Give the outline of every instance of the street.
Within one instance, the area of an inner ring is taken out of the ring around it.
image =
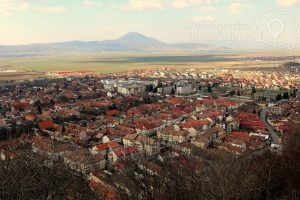
[[[274,144],[279,144],[279,140],[278,136],[271,126],[267,121],[267,109],[262,109],[260,113],[260,117],[263,122],[266,126],[268,130],[271,134],[272,142]]]

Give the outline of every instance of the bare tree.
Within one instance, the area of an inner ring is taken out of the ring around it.
[[[52,199],[97,199],[89,189],[86,182],[79,177],[73,174],[66,168],[62,162],[58,161],[48,161],[41,157],[28,152],[21,155],[16,158],[3,161],[0,161],[0,199],[16,200],[29,199],[41,199],[45,200]]]

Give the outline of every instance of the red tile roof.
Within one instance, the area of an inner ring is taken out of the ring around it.
[[[107,145],[112,149],[120,147],[120,145],[115,141],[110,141],[112,142],[108,142]]]
[[[106,144],[108,143],[102,143],[104,144],[100,144],[96,145],[97,150],[99,151],[103,151],[108,149],[110,147]]]
[[[127,156],[131,154],[137,153],[138,151],[138,149],[134,147],[129,147],[125,148],[122,148],[114,151],[115,154],[119,157],[123,156]]]
[[[135,123],[137,129],[145,129],[149,130],[153,129],[157,127],[155,123],[153,122],[148,121],[144,120],[137,120]]]
[[[178,104],[179,105],[184,103],[186,101],[184,99],[175,97],[171,97],[167,99],[170,100],[168,101],[174,104]]]
[[[248,133],[242,132],[234,131],[229,135],[228,136],[228,137],[241,140],[242,141],[248,143],[250,142],[250,137]]]
[[[185,128],[197,127],[201,126],[208,125],[211,123],[209,120],[205,119],[203,120],[194,120],[187,122],[182,125],[184,129]]]
[[[54,128],[54,124],[53,121],[49,120],[48,121],[40,122],[38,123],[38,127],[43,130],[50,129],[50,128]]]
[[[119,113],[118,112],[117,110],[108,110],[110,111],[106,111],[106,115],[111,116],[115,116]]]

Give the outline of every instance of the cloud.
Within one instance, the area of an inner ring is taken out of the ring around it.
[[[29,9],[29,3],[25,2],[19,2],[15,0],[0,0],[0,15],[10,16],[14,11],[15,12],[25,11]]]
[[[171,3],[170,2],[170,7],[172,7],[176,9],[180,9],[196,6],[210,4],[215,3],[218,1],[216,0],[176,0]]]
[[[215,19],[215,17],[211,16],[194,16],[191,20],[195,22],[210,21],[214,21]]]
[[[46,6],[48,7],[37,6],[39,7],[35,7],[34,10],[35,10],[42,13],[49,14],[47,13],[54,14],[60,14],[66,12],[66,9],[64,7],[58,6]]]
[[[227,9],[228,13],[233,15],[236,14],[242,13],[243,11],[253,8],[253,5],[246,3],[238,2],[234,2],[230,4],[229,4],[226,9]]]
[[[118,18],[118,16],[112,13],[108,14],[109,13],[103,13],[99,15],[101,16],[100,17],[104,19],[110,20],[114,20]]]
[[[93,0],[85,0],[84,2],[83,0],[83,5],[87,7],[97,7],[102,5],[102,2],[101,1]]]
[[[130,10],[137,11],[141,11],[149,9],[165,9],[169,8],[180,9],[188,8],[190,7],[211,4],[219,1],[217,0],[129,0],[129,2],[125,5],[125,9]]]
[[[51,13],[58,14],[63,13],[67,10],[63,7],[59,6],[35,6],[30,4],[25,0],[0,0],[0,15],[9,16],[15,13],[27,11],[35,11],[43,13]]]
[[[108,26],[104,26],[99,28],[93,29],[94,32],[99,33],[105,33],[109,31],[113,31],[114,29],[114,27],[110,25]]]
[[[215,12],[219,10],[219,8],[215,6],[202,6],[198,9],[201,11],[206,12]]]
[[[130,0],[128,4],[125,7],[125,9],[129,10],[142,11],[148,9],[161,9],[165,8],[165,2],[160,0]]]
[[[285,7],[290,6],[300,5],[300,0],[277,0],[277,4],[279,4],[281,6],[287,6]]]
[[[145,25],[146,24],[137,22],[135,23],[128,23],[123,26],[134,27],[145,27]]]

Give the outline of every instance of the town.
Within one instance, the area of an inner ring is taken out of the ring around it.
[[[291,123],[299,124],[300,98],[299,99],[300,74],[295,73],[228,70],[213,70],[206,72],[193,69],[180,69],[164,67],[159,69],[134,71],[104,75],[94,74],[88,71],[51,72],[50,77],[2,84],[0,102],[0,136],[1,160],[13,159],[21,154],[24,144],[28,144],[33,154],[45,156],[50,160],[61,159],[67,167],[85,179],[92,190],[108,199],[119,199],[121,194],[130,196],[134,194],[133,178],[128,177],[127,171],[133,169],[139,180],[142,172],[155,177],[164,177],[166,173],[164,168],[167,161],[171,159],[174,165],[186,167],[191,165],[194,171],[202,171],[206,161],[202,154],[226,154],[243,159],[248,159],[267,152],[279,155],[289,138]]]

